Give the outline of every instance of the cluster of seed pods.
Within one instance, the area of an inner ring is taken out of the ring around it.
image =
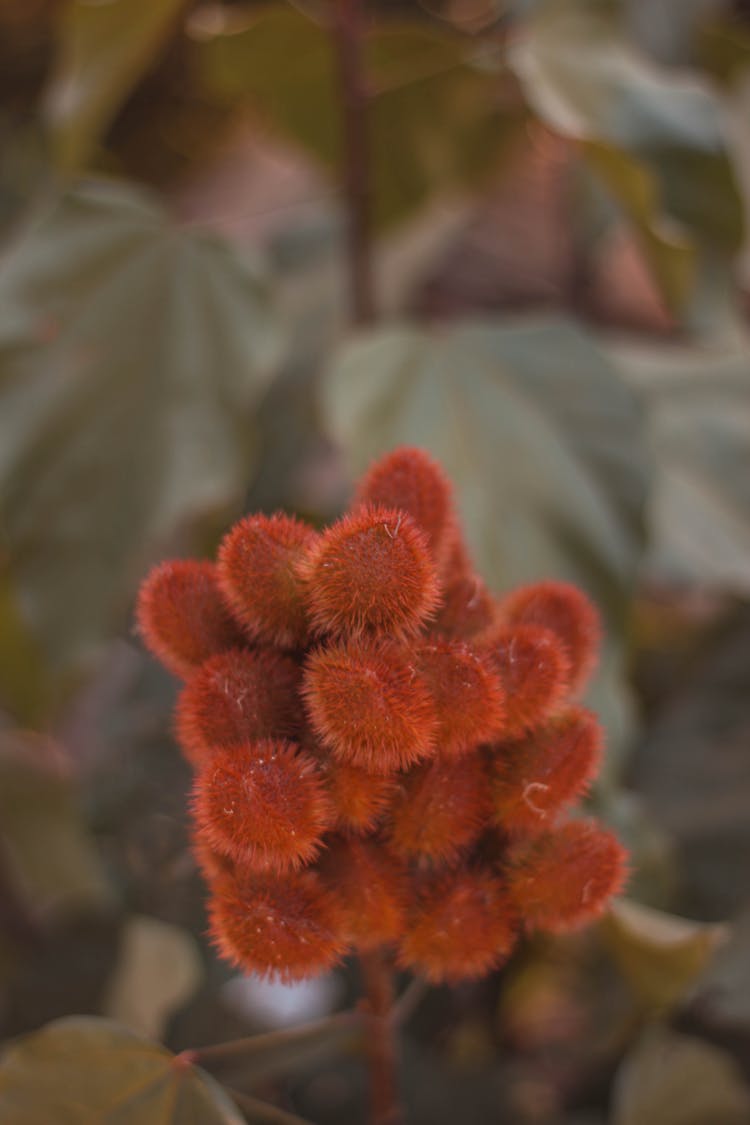
[[[598,770],[603,736],[596,718],[577,702],[595,661],[600,628],[594,608],[579,590],[562,582],[536,582],[496,600],[472,567],[456,518],[450,485],[440,467],[420,449],[400,448],[376,462],[361,482],[347,514],[321,532],[286,514],[245,516],[228,532],[214,561],[177,560],[155,567],[142,586],[138,604],[139,629],[150,651],[185,682],[176,709],[176,737],[195,771],[192,805],[194,852],[209,886],[211,935],[221,953],[245,971],[295,980],[327,970],[348,952],[390,947],[398,964],[434,982],[479,977],[505,960],[522,932],[571,930],[596,916],[624,883],[625,855],[616,838],[596,822],[570,815]]]

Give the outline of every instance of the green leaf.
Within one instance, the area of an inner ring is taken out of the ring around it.
[[[40,1125],[41,1121],[65,1125],[197,1125],[244,1125],[244,1121],[218,1085],[208,1076],[161,1047],[106,1019],[72,1017],[55,1021],[7,1049],[0,1061],[0,1118],[4,1125]]]
[[[98,856],[74,801],[71,781],[61,754],[55,746],[41,737],[18,733],[0,734],[0,842],[20,891],[39,915],[107,905],[110,895]]]
[[[613,903],[600,928],[604,942],[645,1007],[657,1011],[673,1007],[696,981],[728,934],[727,926],[696,922],[623,899]]]
[[[695,582],[744,595],[750,593],[750,355],[747,347],[721,352],[716,351],[620,346],[615,352],[621,369],[639,392],[647,412],[649,434],[655,467],[655,481],[649,516],[650,525],[648,570],[660,579]]]
[[[18,611],[58,684],[65,686],[95,656],[99,642],[123,624],[132,595],[149,562],[179,541],[184,550],[200,548],[199,536],[217,529],[244,496],[255,454],[254,411],[272,373],[278,350],[278,337],[264,284],[256,271],[218,242],[180,229],[149,198],[124,187],[90,187],[69,196],[27,232],[0,268],[0,508],[9,575],[19,599]]]
[[[656,1028],[647,1033],[621,1066],[615,1084],[612,1125],[741,1125],[750,1119],[750,1091],[744,1084],[731,1056],[722,1050],[702,1041]]]
[[[475,182],[501,159],[503,144],[515,136],[525,116],[517,104],[503,108],[497,94],[497,73],[475,61],[476,44],[469,39],[420,24],[400,21],[373,30],[364,44],[367,85],[372,94],[368,119],[369,138],[372,151],[372,198],[375,223],[382,228],[402,219],[437,191],[447,192]],[[286,6],[268,6],[253,15],[246,28],[210,38],[196,48],[206,88],[231,102],[248,97],[261,116],[335,172],[341,164],[341,113],[338,71],[331,31]]]
[[[68,174],[84,164],[93,146],[112,120],[121,104],[163,47],[186,0],[68,0],[61,20],[58,57],[44,97],[45,118],[50,130],[58,167]]]
[[[423,445],[439,459],[456,485],[460,511],[481,573],[497,591],[541,577],[560,576],[586,587],[608,617],[612,646],[604,655],[604,672],[595,689],[615,740],[621,742],[628,732],[628,706],[619,645],[624,607],[642,545],[641,514],[649,476],[637,403],[617,373],[586,334],[565,321],[506,323],[474,321],[432,331],[403,326],[390,326],[356,338],[339,356],[323,385],[323,415],[345,451],[353,474],[359,474],[375,456],[401,443]]]
[[[705,290],[700,271],[711,268],[716,255],[721,254],[725,274],[729,270],[729,257],[739,249],[743,235],[742,200],[726,144],[724,114],[718,94],[694,75],[659,69],[640,56],[625,36],[612,6],[591,0],[545,0],[532,12],[509,57],[536,112],[556,130],[591,146],[589,158],[636,227],[666,298],[689,319],[701,317]],[[687,236],[696,258],[693,283],[686,292],[679,245]],[[683,227],[665,241],[665,213]]]
[[[152,917],[136,915],[128,919],[121,937],[118,963],[108,987],[104,1010],[106,1015],[144,1035],[159,1039],[170,1016],[189,1000],[201,981],[202,968],[198,947],[190,935],[178,927]]]

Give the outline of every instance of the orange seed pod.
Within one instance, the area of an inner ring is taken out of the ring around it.
[[[413,769],[403,781],[399,797],[395,799],[392,807],[389,843],[395,853],[406,858],[427,858],[449,862],[477,839],[490,815],[488,778],[483,757],[478,754],[470,754],[453,761],[435,760]]]
[[[565,699],[569,684],[569,666],[565,652],[557,636],[550,630],[535,625],[498,626],[487,633],[486,650],[499,673],[506,695],[505,738],[516,738],[543,724]]]
[[[395,940],[402,934],[405,921],[405,904],[407,900],[407,878],[405,868],[376,841],[348,838],[335,842],[323,855],[317,867],[323,881],[337,901],[342,917],[342,928],[348,941],[359,950],[364,951]]]
[[[180,678],[186,678],[209,657],[243,641],[241,629],[226,607],[219,591],[216,567],[211,561],[186,560],[171,560],[154,567],[141,585],[136,608],[138,629],[148,649],[167,669]]]
[[[260,642],[285,648],[301,647],[307,642],[309,629],[302,596],[302,584],[297,572],[297,564],[316,540],[315,530],[296,518],[279,513],[270,517],[263,515],[248,516],[237,523],[223,540],[218,554],[218,570],[221,587],[233,610],[248,629]]]
[[[487,658],[483,658],[464,642],[436,639],[421,644],[417,652],[418,666],[428,685],[435,703],[438,725],[436,737],[437,749],[440,755],[455,756],[480,743],[499,737],[504,728],[505,710],[505,693],[498,673]]]

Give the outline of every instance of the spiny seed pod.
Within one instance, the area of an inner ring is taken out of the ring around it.
[[[374,773],[383,774],[410,766],[433,751],[436,728],[435,708],[428,687],[415,668],[410,652],[393,642],[381,641],[351,642],[318,650],[308,658],[303,690],[311,723],[320,738],[340,760]]]
[[[497,823],[507,833],[534,833],[549,828],[560,811],[582,796],[599,767],[602,745],[602,729],[591,713],[579,707],[571,707],[525,738],[514,742],[501,743],[494,750],[492,772],[492,802]]]
[[[395,853],[406,858],[425,858],[450,862],[477,839],[489,818],[491,807],[489,797],[488,777],[482,755],[471,754],[454,761],[435,760],[413,770],[403,779],[401,791],[391,807],[389,845]]]
[[[408,888],[406,869],[377,842],[350,838],[334,843],[326,850],[317,867],[323,881],[337,901],[342,919],[342,929],[348,941],[360,951],[370,950],[382,944],[395,941],[403,932]]]
[[[334,826],[341,831],[365,833],[374,828],[386,810],[394,793],[395,783],[391,776],[374,774],[339,760],[334,760],[328,754],[324,772],[326,787],[335,816]]]
[[[211,886],[217,881],[234,875],[235,865],[233,860],[212,848],[200,836],[194,836],[191,843],[191,851],[196,864],[206,882]]]
[[[242,644],[243,638],[239,624],[233,619],[220,594],[215,566],[211,561],[171,560],[154,567],[141,586],[136,609],[138,629],[148,649],[167,669],[180,678],[186,678],[209,657],[232,646]]]
[[[240,863],[259,870],[284,871],[310,861],[319,852],[322,834],[331,822],[332,813],[322,780],[313,759],[284,741],[264,740],[215,750],[210,761],[197,777],[194,789],[193,808],[197,833],[208,846]]]
[[[441,604],[431,624],[431,631],[446,638],[469,639],[478,635],[492,624],[495,610],[494,602],[483,581],[475,571],[465,547],[458,528],[454,526],[451,533],[452,541],[449,545],[442,575]]]
[[[542,626],[553,631],[562,643],[569,661],[571,690],[577,692],[583,687],[596,662],[601,632],[600,620],[594,606],[580,590],[566,582],[546,581],[525,586],[513,591],[502,600],[498,608],[499,618],[510,624],[525,624]]]
[[[190,761],[197,767],[210,759],[215,749],[270,738],[295,739],[304,720],[300,697],[301,673],[297,664],[285,655],[271,649],[253,650],[232,649],[211,658],[195,673],[181,693],[176,710],[176,728],[178,739]]]
[[[218,559],[218,571],[220,584],[229,604],[248,630],[262,643],[288,648],[303,647],[308,639],[309,628],[302,595],[302,584],[297,572],[297,565],[316,540],[315,530],[296,518],[278,513],[270,517],[259,515],[248,516],[235,525],[220,545]]]
[[[288,983],[314,976],[331,968],[345,952],[346,944],[336,903],[312,871],[273,877],[245,873],[240,877],[221,879],[209,904],[210,933],[221,955],[245,972],[274,977]]]
[[[556,830],[519,845],[508,857],[506,879],[509,898],[528,928],[556,932],[572,930],[590,921],[602,912],[610,898],[620,892],[626,879],[626,853],[613,834],[591,821],[573,821]]]
[[[406,511],[425,534],[433,556],[439,567],[444,557],[451,528],[453,503],[451,486],[441,467],[422,449],[411,447],[400,447],[374,463],[359,483],[353,504],[374,504]]]
[[[300,565],[299,572],[305,579],[308,611],[317,631],[337,636],[388,635],[401,639],[415,633],[434,610],[438,601],[437,578],[425,536],[405,511],[377,506],[365,506],[344,517],[324,532]]]
[[[436,740],[439,756],[452,756],[461,754],[480,743],[499,737],[504,728],[505,710],[505,695],[498,672],[494,669],[488,659],[484,659],[465,643],[436,638],[419,646],[417,653],[418,667],[429,687],[435,703],[438,725]]]
[[[506,694],[505,737],[516,738],[541,725],[560,705],[567,695],[569,684],[569,662],[557,636],[550,630],[535,625],[498,626],[486,634],[486,650],[498,671]]]
[[[460,868],[446,874],[426,879],[417,887],[413,909],[407,931],[400,944],[399,964],[417,972],[433,983],[452,982],[480,977],[504,961],[514,947],[516,926],[515,917],[499,879],[486,870]]]

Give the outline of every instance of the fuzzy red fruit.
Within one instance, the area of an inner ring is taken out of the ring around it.
[[[194,836],[192,841],[191,850],[197,866],[206,882],[211,885],[224,878],[233,876],[235,868],[234,862],[227,856],[213,849],[199,837]]]
[[[414,633],[433,612],[438,602],[438,589],[435,569],[425,536],[406,512],[377,506],[365,506],[346,516],[326,530],[300,565],[300,573],[305,579],[309,614],[318,632],[337,636],[390,635],[401,639]]]
[[[610,898],[622,890],[626,877],[626,853],[615,836],[592,821],[573,821],[554,831],[535,838],[532,842],[517,847],[508,858],[507,883],[509,897],[528,928],[557,932],[572,930],[590,921],[602,912]]]
[[[187,560],[172,560],[154,567],[141,585],[136,608],[137,627],[149,651],[171,672],[181,678],[186,678],[209,657],[243,641],[241,629],[228,610],[220,593],[215,565],[209,561]]]
[[[245,873],[240,877],[221,879],[209,904],[210,933],[222,956],[245,972],[274,977],[289,982],[305,979],[330,969],[342,957],[346,947],[336,903],[313,872],[306,871],[273,878]]]
[[[451,485],[439,464],[420,448],[400,447],[375,462],[361,480],[356,491],[354,505],[368,503],[406,511],[425,534],[436,563],[440,566],[448,543],[452,520],[453,499]]]
[[[304,605],[301,581],[297,573],[297,565],[316,540],[316,532],[300,520],[279,513],[270,517],[262,515],[248,516],[235,525],[221,543],[218,558],[218,573],[222,589],[233,610],[247,628],[260,642],[285,648],[302,647],[308,640],[309,626]]]
[[[484,582],[475,571],[462,540],[459,530],[455,525],[450,532],[451,537],[441,578],[442,593],[440,606],[432,624],[432,631],[447,638],[468,639],[476,636],[492,624],[494,616],[495,604]]]
[[[436,740],[438,755],[453,756],[461,754],[480,743],[499,737],[504,728],[505,708],[505,694],[498,673],[487,659],[482,657],[464,642],[436,639],[420,646],[417,653],[418,667],[428,684],[435,702],[438,724]]]
[[[557,636],[548,629],[532,625],[518,625],[495,628],[488,633],[487,652],[499,673],[506,695],[505,738],[516,738],[543,724],[565,699],[569,686],[569,665],[566,654]]]
[[[298,665],[288,657],[271,649],[247,650],[232,649],[211,658],[195,673],[181,693],[176,712],[177,737],[189,760],[197,766],[208,761],[215,749],[268,738],[294,739],[301,727],[303,712],[298,692],[301,685],[301,675]]]
[[[437,723],[434,704],[428,686],[418,673],[409,651],[394,642],[380,641],[352,642],[318,650],[308,659],[303,690],[311,723],[320,738],[340,760],[373,773],[384,774],[409,766],[433,751]]]
[[[450,862],[477,839],[489,818],[491,809],[487,771],[481,754],[471,754],[454,761],[437,760],[416,768],[404,779],[399,797],[392,804],[389,843],[394,852],[405,858],[425,858]]]
[[[558,636],[564,646],[570,667],[570,688],[577,693],[584,685],[596,662],[600,640],[601,628],[599,617],[595,608],[588,598],[576,587],[563,582],[547,581],[525,586],[515,590],[504,598],[498,608],[499,618],[511,624],[525,624],[542,626],[551,630]]]
[[[313,759],[284,741],[265,740],[216,750],[210,761],[197,777],[194,788],[193,807],[197,834],[208,846],[242,864],[261,870],[285,871],[312,860],[319,850],[323,833],[331,822],[332,813],[322,780]]]
[[[484,869],[457,869],[446,874],[427,879],[417,888],[409,927],[400,944],[399,964],[417,972],[433,983],[452,982],[481,977],[506,959],[514,946],[516,925],[514,915],[499,879]]]
[[[497,824],[507,833],[535,833],[549,828],[559,812],[582,796],[599,767],[603,739],[600,725],[591,712],[573,706],[522,740],[500,744],[496,749],[493,764],[492,799]]]
[[[335,897],[341,913],[343,931],[348,941],[360,951],[370,950],[384,943],[391,943],[401,936],[404,928],[408,886],[406,870],[394,857],[388,855],[379,843],[352,838],[338,841],[328,848],[319,862],[318,869],[324,883]]]
[[[394,792],[394,780],[386,775],[377,775],[328,756],[324,773],[327,790],[335,815],[335,827],[346,832],[366,832],[374,828],[388,806]]]

